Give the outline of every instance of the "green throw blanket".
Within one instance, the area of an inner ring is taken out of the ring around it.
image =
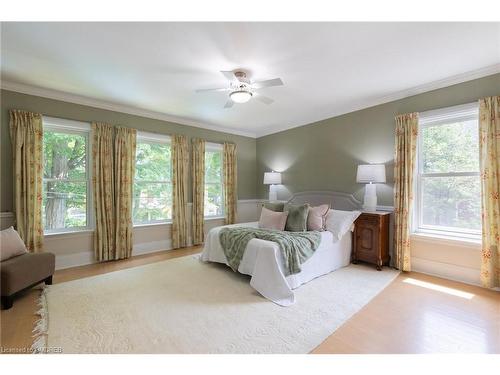
[[[316,231],[302,232],[292,232],[246,227],[233,227],[220,229],[219,236],[220,242],[230,267],[235,271],[237,271],[249,241],[254,238],[275,242],[278,244],[284,259],[286,276],[301,272],[301,264],[311,257],[320,244],[321,238],[320,233]]]

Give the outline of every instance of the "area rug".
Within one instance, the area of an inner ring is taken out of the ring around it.
[[[289,307],[281,307],[259,295],[249,284],[249,277],[235,273],[224,265],[201,263],[196,257],[188,256],[54,285],[45,289],[41,298],[40,320],[36,328],[39,335],[34,344],[34,350],[67,353],[309,353],[382,290],[398,275],[397,271],[385,268],[382,273],[369,266],[351,265],[316,279],[295,290],[297,303]]]

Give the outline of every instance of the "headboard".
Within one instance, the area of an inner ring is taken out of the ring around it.
[[[295,204],[303,204],[308,203],[313,206],[316,206],[322,204],[330,204],[331,208],[349,211],[356,210],[360,210],[362,206],[362,202],[358,201],[352,194],[342,192],[326,191],[307,191],[295,193],[286,203]]]

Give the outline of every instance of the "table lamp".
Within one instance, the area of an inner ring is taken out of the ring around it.
[[[272,171],[273,172],[265,172],[264,177],[264,181],[262,182],[266,185],[270,185],[269,188],[269,201],[276,201],[277,199],[277,193],[275,189],[275,185],[281,184],[281,173]]]
[[[376,183],[386,183],[385,165],[381,164],[370,164],[368,165],[358,165],[357,170],[357,174],[356,181],[359,183],[363,183],[367,184],[365,187],[365,191],[363,207],[364,211],[376,211],[377,203]]]

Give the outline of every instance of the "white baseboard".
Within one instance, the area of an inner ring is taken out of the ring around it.
[[[451,280],[473,285],[480,286],[480,269],[465,267],[457,265],[424,259],[423,258],[411,257],[411,265],[412,271],[418,272]]]
[[[96,262],[94,258],[94,253],[89,251],[84,251],[86,252],[82,252],[71,254],[66,254],[62,255],[58,254],[56,256],[55,269],[58,270],[70,268],[92,264]]]
[[[56,263],[55,268],[58,270],[93,264],[96,263],[93,252],[89,251],[85,251],[79,253],[60,255],[62,254],[56,254]],[[156,241],[135,245],[132,251],[132,257],[152,253],[168,250],[172,249],[170,240],[165,241]]]
[[[163,240],[159,241],[154,241],[145,243],[135,244],[132,251],[132,256],[141,255],[164,250],[168,250],[172,249],[172,247],[171,240]]]

